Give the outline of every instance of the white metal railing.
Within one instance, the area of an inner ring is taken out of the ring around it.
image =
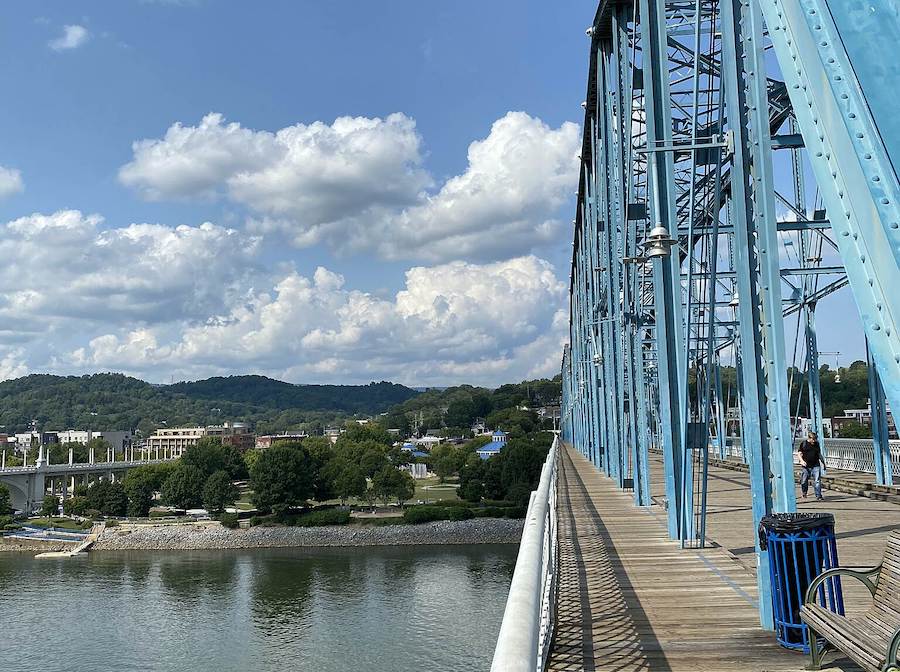
[[[874,444],[872,439],[836,438],[825,438],[822,443],[826,457],[826,464],[828,468],[866,473],[875,473]],[[900,440],[890,440],[889,445],[893,475],[900,478]],[[727,442],[726,456],[744,458],[740,437],[730,437]],[[795,452],[799,445],[801,440],[796,440],[795,445]],[[795,463],[799,462],[795,454]]]
[[[553,443],[543,467],[538,487],[531,495],[524,526],[517,559],[490,672],[537,672],[544,669],[548,654],[556,618],[555,611],[558,557],[557,528],[557,501],[556,484],[558,468],[557,456],[559,440],[558,435]]]

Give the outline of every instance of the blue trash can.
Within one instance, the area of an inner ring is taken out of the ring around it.
[[[768,549],[772,589],[774,617],[777,639],[782,646],[809,653],[808,628],[800,620],[799,611],[804,602],[807,590],[813,579],[825,570],[838,566],[837,546],[834,531],[834,515],[827,513],[783,513],[766,516],[760,522],[759,532],[761,548]],[[839,576],[826,580],[817,592],[817,602],[833,612],[844,615],[843,599]]]

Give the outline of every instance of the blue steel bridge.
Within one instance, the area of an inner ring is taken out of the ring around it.
[[[898,0],[602,0],[586,26],[587,82],[570,279],[570,344],[564,351],[561,431],[531,505],[492,670],[801,669],[806,660],[775,645],[768,553],[759,547],[757,524],[768,513],[797,511],[792,417],[807,408],[813,430],[824,436],[816,317],[818,302],[842,288],[852,293],[859,315],[840,315],[842,330],[859,323],[867,347],[873,439],[855,443],[824,441],[829,472],[825,503],[803,501],[800,509],[835,512],[841,563],[877,565],[889,530],[900,526],[900,491],[892,485],[900,470],[900,448],[889,441],[886,409],[900,409],[900,10]],[[736,386],[722,384],[724,368],[736,371]]]

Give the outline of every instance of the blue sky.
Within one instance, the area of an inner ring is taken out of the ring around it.
[[[0,165],[18,174],[0,172],[0,255],[0,311],[9,327],[0,331],[0,376],[120,370],[156,382],[253,371],[297,382],[365,382],[384,378],[415,385],[469,383],[492,385],[556,372],[566,329],[565,300],[580,130],[588,42],[583,32],[595,10],[592,2],[267,2],[248,4],[218,0],[121,0],[117,2],[8,2],[0,7],[0,66],[8,99],[0,109]],[[821,350],[862,351],[851,330],[821,328]],[[848,294],[834,305],[853,304]]]

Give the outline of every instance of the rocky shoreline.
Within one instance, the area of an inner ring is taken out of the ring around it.
[[[376,546],[485,544],[517,544],[521,536],[524,520],[483,519],[458,521],[441,521],[416,525],[397,525],[379,526],[357,525],[310,527],[255,527],[247,529],[227,529],[215,522],[191,525],[147,525],[107,528],[93,550],[187,550],[310,547],[353,547]]]
[[[0,552],[28,552],[37,553],[53,551],[60,551],[69,550],[73,548],[75,544],[55,540],[51,541],[48,540],[26,539],[10,537],[0,537]]]

